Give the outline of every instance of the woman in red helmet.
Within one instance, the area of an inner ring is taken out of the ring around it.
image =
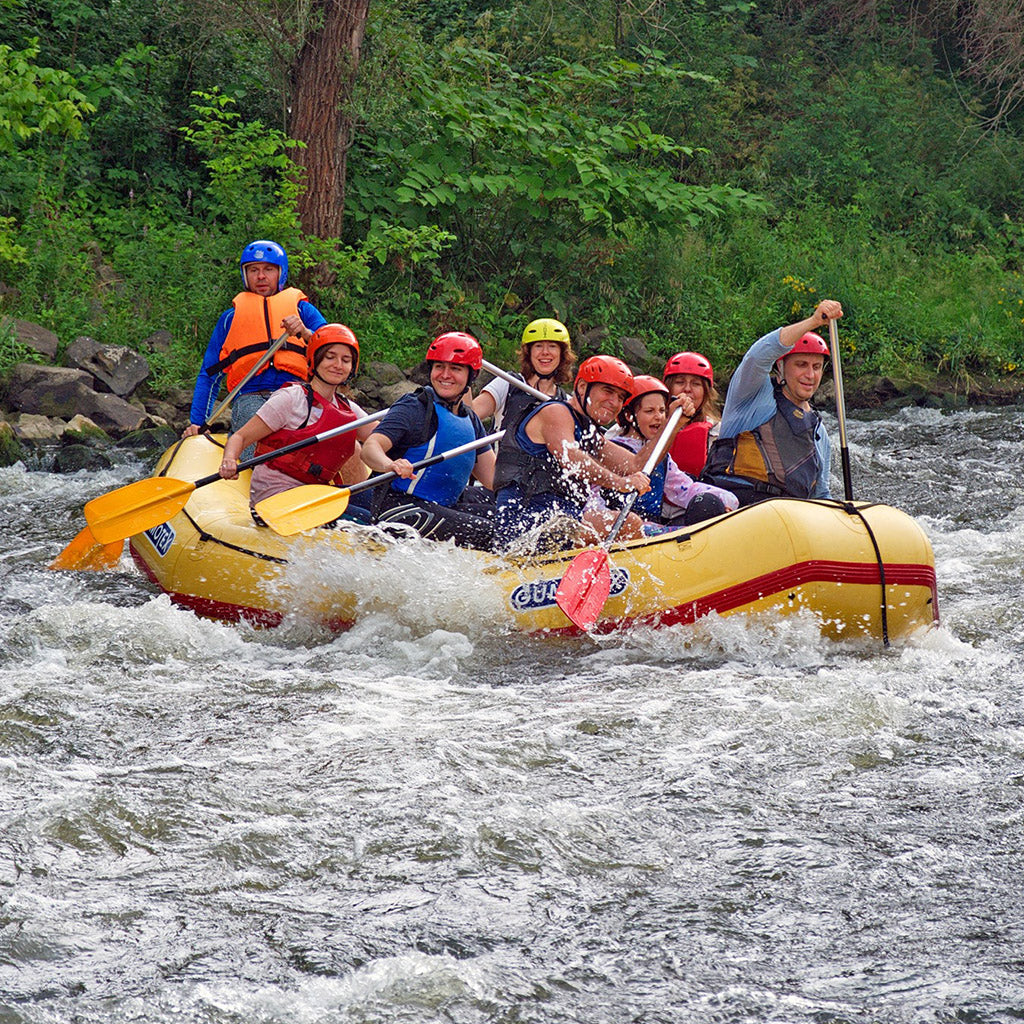
[[[309,383],[287,384],[273,393],[253,416],[227,440],[219,473],[226,479],[235,479],[240,454],[246,447],[255,445],[257,454],[275,450],[365,416],[363,410],[343,393],[358,371],[359,345],[354,333],[343,324],[326,324],[313,333],[306,347]],[[250,506],[272,495],[304,483],[330,483],[338,474],[342,483],[351,483],[366,477],[356,456],[359,441],[369,437],[373,425],[368,424],[358,429],[265,462],[253,469],[250,491]]]
[[[606,534],[614,519],[599,510],[587,512],[585,507],[593,485],[625,493],[635,490],[642,495],[650,490],[650,481],[642,470],[655,441],[647,441],[635,454],[605,438],[604,429],[614,423],[633,387],[633,375],[625,363],[615,357],[600,355],[589,358],[580,365],[569,401],[554,400],[540,405],[523,417],[512,433],[504,436],[499,452],[494,481],[497,509],[496,545],[506,547],[529,530],[561,514],[588,525],[599,538]],[[631,512],[619,535],[623,539],[642,536],[642,520]]]
[[[696,409],[693,417],[679,432],[673,444],[671,454],[674,461],[680,469],[694,477],[702,472],[715,428],[720,420],[719,397],[714,385],[713,369],[709,360],[700,353],[686,351],[671,356],[666,363],[662,378],[671,396],[688,395]]]
[[[402,523],[435,540],[451,539],[461,546],[490,548],[493,534],[493,476],[495,455],[489,445],[414,472],[411,464],[487,436],[483,424],[464,399],[482,365],[482,349],[475,338],[463,332],[447,332],[437,337],[428,348],[425,358],[430,367],[430,385],[397,400],[363,446],[362,460],[374,473],[395,472],[398,477],[386,488],[377,488],[374,509],[376,522]],[[484,487],[468,487],[472,477]]]
[[[731,492],[696,480],[677,466],[672,456],[668,453],[650,475],[651,489],[634,503],[633,510],[644,519],[644,532],[648,534],[659,532],[658,527],[666,524],[691,525],[738,508],[738,500]],[[671,396],[667,385],[653,376],[636,375],[629,399],[623,407],[618,421],[623,433],[614,438],[614,442],[634,452],[659,435],[667,419]],[[591,507],[621,508],[621,496],[596,488]],[[683,398],[684,410],[691,407],[688,396]]]
[[[833,300],[821,301],[812,316],[764,336],[751,346],[731,379],[717,439],[712,446],[702,479],[735,492],[742,506],[776,496],[830,498],[830,438],[810,402],[820,384],[829,349],[822,337],[811,330],[843,316],[841,304]]]

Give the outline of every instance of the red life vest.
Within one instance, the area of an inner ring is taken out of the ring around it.
[[[284,473],[303,483],[329,483],[345,462],[354,454],[357,431],[353,430],[270,460],[264,465]],[[328,403],[308,385],[302,384],[306,390],[311,413],[314,403],[321,409],[321,416],[313,423],[309,423],[309,413],[306,422],[299,428],[278,430],[257,443],[256,455],[267,453],[354,421],[358,417],[343,397]]]
[[[709,434],[713,424],[706,420],[690,422],[678,432],[670,451],[671,457],[678,467],[695,479],[699,476],[703,469],[707,458],[709,443]]]
[[[281,322],[286,315],[298,315],[298,303],[307,299],[306,295],[296,288],[288,288],[266,298],[249,291],[240,293],[233,299],[234,315],[219,355],[219,361],[212,369],[215,374],[226,370],[228,390],[232,390],[252,365],[264,354],[281,332]],[[271,361],[276,369],[289,373],[301,380],[307,380],[309,370],[306,358],[306,344],[293,336],[283,344]]]

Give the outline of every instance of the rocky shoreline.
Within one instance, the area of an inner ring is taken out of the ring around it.
[[[162,331],[143,341],[138,350],[102,344],[85,335],[75,339],[58,358],[60,343],[56,335],[33,322],[6,318],[0,327],[40,360],[15,364],[0,385],[0,467],[22,461],[57,473],[111,467],[111,447],[156,454],[174,442],[189,421],[191,393],[182,389],[158,397],[148,387],[151,370],[147,356],[168,351],[172,338]],[[1008,379],[956,378],[923,372],[913,378],[871,377],[851,379],[848,371],[844,383],[844,399],[851,417],[876,417],[913,405],[949,411],[977,406],[1015,404],[1024,401],[1024,381]],[[384,408],[425,381],[425,364],[406,369],[381,360],[367,360],[350,394],[366,410]],[[631,365],[656,374],[661,370],[640,339],[619,339],[624,356]],[[834,401],[833,381],[827,380],[819,393],[818,404],[829,409]],[[582,343],[583,354],[589,354],[587,341],[595,348],[602,339],[600,334]],[[227,426],[227,413],[213,427]]]

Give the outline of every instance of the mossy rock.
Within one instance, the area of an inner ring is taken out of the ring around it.
[[[58,473],[71,473],[83,470],[95,470],[112,468],[113,462],[103,451],[89,444],[68,444],[59,448],[55,453],[52,467],[52,471]]]
[[[10,424],[5,422],[0,422],[0,466],[9,466],[23,460],[25,456],[25,449],[15,434]]]
[[[113,441],[107,433],[97,426],[91,424],[78,429],[66,429],[61,436],[60,441],[62,446],[81,445],[93,447],[99,447],[108,445]]]

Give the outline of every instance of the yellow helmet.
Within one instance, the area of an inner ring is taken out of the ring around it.
[[[541,318],[530,322],[524,330],[522,337],[522,345],[525,346],[538,341],[553,341],[569,347],[571,343],[568,329],[560,322],[551,318]]]

